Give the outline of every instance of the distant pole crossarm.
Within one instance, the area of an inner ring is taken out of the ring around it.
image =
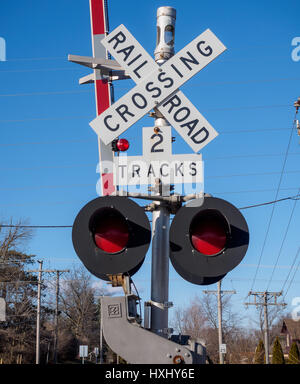
[[[262,292],[254,292],[250,291],[248,295],[249,297],[253,296],[253,302],[248,301],[250,302],[245,303],[246,306],[251,305],[255,305],[256,307],[260,306],[264,306],[264,332],[265,346],[266,364],[270,364],[269,353],[269,332],[268,311],[268,307],[269,305],[278,306],[286,306],[286,304],[284,303],[279,303],[277,302],[277,298],[282,295],[282,292],[270,292],[266,291]],[[273,302],[269,301],[273,299]]]
[[[39,260],[39,270],[32,270],[26,271],[32,273],[38,273],[38,280],[37,309],[36,332],[36,364],[40,364],[40,326],[41,304],[41,291],[42,277],[42,273],[57,273],[56,290],[56,297],[55,326],[56,324],[55,331],[54,354],[54,358],[56,363],[57,355],[57,345],[58,323],[58,301],[59,285],[58,287],[59,281],[59,273],[69,272],[69,270],[42,270],[43,261]]]
[[[203,290],[203,293],[208,294],[213,294],[217,295],[218,307],[218,332],[219,352],[219,358],[220,364],[224,364],[224,354],[221,350],[221,346],[223,343],[222,321],[222,295],[229,294],[236,294],[236,290],[221,290],[221,284],[222,280],[218,280],[218,289],[217,291],[213,290]]]

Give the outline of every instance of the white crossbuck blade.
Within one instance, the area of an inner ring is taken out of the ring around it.
[[[189,44],[161,66],[158,66],[152,58],[135,39],[125,27],[121,25],[100,42],[105,46],[137,84],[134,88],[116,102],[109,108],[93,120],[90,124],[102,141],[107,145],[156,106],[163,115],[195,152],[199,151],[219,134],[214,129],[178,88],[227,49],[218,38],[208,29],[196,38]]]

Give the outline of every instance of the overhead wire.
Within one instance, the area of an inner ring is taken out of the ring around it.
[[[292,136],[294,132],[295,124],[296,120],[297,110],[296,111],[293,119],[292,128],[290,134],[288,143],[285,154],[283,163],[279,180],[278,185],[276,191],[274,202],[272,206],[271,214],[268,223],[267,228],[264,239],[263,244],[260,255],[258,265],[256,269],[252,284],[250,291],[252,291],[254,286],[259,268],[265,248],[269,233],[271,226],[272,221],[279,193],[283,177],[288,156],[292,138]]]
[[[289,218],[284,235],[280,246],[279,250],[274,267],[271,274],[267,287],[266,291],[268,291],[274,275],[278,262],[282,252],[283,246],[285,242],[294,214],[297,203],[299,199],[299,198],[298,199],[294,199],[294,203],[290,214]],[[298,193],[297,195],[299,196],[300,192],[300,188],[298,189]]]
[[[72,228],[72,225],[21,225],[5,224],[1,224],[0,222],[0,227],[7,228],[14,228],[18,227],[23,228]],[[288,197],[280,199],[276,201],[266,202],[259,204],[242,207],[239,208],[240,210],[253,208],[265,205],[271,204],[275,202],[279,202],[284,201],[291,199],[300,199],[300,194],[297,195]]]
[[[299,255],[300,251],[300,247],[299,247],[295,256],[292,264],[286,279],[285,280],[281,290],[281,292],[284,292],[284,288],[287,282],[291,272]],[[284,300],[292,284],[295,277],[296,273],[298,270],[300,266],[300,258],[296,268],[295,269],[294,273],[291,279],[288,287],[286,291],[285,292],[283,299]]]

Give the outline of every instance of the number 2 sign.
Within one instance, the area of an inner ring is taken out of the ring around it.
[[[171,126],[164,126],[155,129],[155,132],[153,127],[143,127],[143,157],[147,160],[160,160],[166,157],[169,158],[172,153],[172,143]]]

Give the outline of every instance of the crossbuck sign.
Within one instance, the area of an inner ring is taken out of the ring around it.
[[[152,109],[156,107],[195,152],[199,151],[219,134],[214,129],[178,88],[227,49],[218,38],[208,29],[196,38],[174,56],[159,67],[152,58],[135,39],[122,24],[101,41],[102,43],[137,84],[135,87],[92,121],[90,125],[104,143],[108,144],[134,124]]]

